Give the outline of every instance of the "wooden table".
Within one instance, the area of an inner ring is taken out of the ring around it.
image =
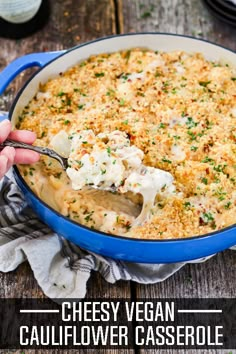
[[[50,0],[51,12],[50,21],[42,30],[22,40],[11,40],[0,38],[0,70],[12,60],[27,53],[34,52],[57,50],[70,47],[103,36],[119,33],[148,31],[167,32],[190,35],[209,40],[230,48],[236,51],[236,29],[213,18],[200,0],[129,0],[125,1],[119,0]],[[93,274],[88,283],[87,298],[98,297],[104,298],[108,297],[117,298],[126,297],[130,298],[195,297],[236,297],[236,252],[228,250],[217,255],[203,264],[188,264],[172,277],[161,283],[153,285],[142,285],[131,282],[119,282],[113,285],[106,282],[97,274]],[[40,297],[44,296],[35,279],[29,265],[25,263],[12,273],[0,274],[0,297]],[[0,99],[0,110],[7,110],[12,102],[17,91],[31,71],[27,73],[21,74],[19,78],[14,81]],[[125,351],[109,351],[113,353],[135,353],[139,351],[135,350]],[[170,351],[164,353],[173,353],[178,351]]]

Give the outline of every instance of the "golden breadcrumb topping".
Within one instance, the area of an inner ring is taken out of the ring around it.
[[[176,193],[169,195],[157,195],[150,219],[140,226],[132,227],[133,218],[139,214],[142,197],[127,194],[127,206],[123,199],[119,204],[118,197],[112,193],[87,190],[73,190],[69,179],[58,163],[46,157],[41,157],[41,161],[34,166],[21,166],[21,171],[30,187],[48,204],[73,220],[92,228],[115,234],[148,239],[165,239],[189,237],[218,230],[235,223],[236,213],[236,69],[227,65],[208,61],[199,53],[191,54],[179,51],[167,53],[148,50],[133,49],[133,50],[93,56],[43,85],[37,94],[24,109],[19,118],[18,128],[31,130],[37,133],[36,145],[49,146],[54,136],[60,131],[64,131],[69,135],[90,129],[96,134],[118,131],[127,133],[131,143],[144,153],[143,164],[170,172],[174,178]]]

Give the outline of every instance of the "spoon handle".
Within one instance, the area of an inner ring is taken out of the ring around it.
[[[53,150],[45,147],[41,147],[35,146],[21,142],[15,141],[10,139],[6,139],[3,143],[0,144],[0,149],[5,147],[8,146],[16,148],[19,148],[28,149],[50,157],[55,159],[59,161],[63,168],[65,169],[68,167],[68,163],[66,158],[63,157],[58,154]]]
[[[37,152],[41,154],[46,155],[53,157],[55,153],[54,151],[48,148],[35,146],[21,142],[15,141],[10,139],[6,139],[2,144],[1,142],[0,147],[4,147],[8,146],[16,148],[20,148],[27,149]],[[53,156],[51,156],[52,154]]]

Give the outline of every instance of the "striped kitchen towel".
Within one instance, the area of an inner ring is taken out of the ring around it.
[[[182,267],[185,263],[169,264],[139,264],[126,262],[115,260],[85,251],[56,234],[37,218],[33,211],[29,208],[15,182],[11,172],[0,181],[0,271],[4,272],[8,272],[16,269],[18,265],[27,260],[32,268],[35,277],[46,296],[53,298],[84,298],[86,294],[86,285],[92,271],[98,271],[108,282],[113,283],[119,280],[132,280],[143,284],[160,282],[168,278]],[[207,260],[205,258],[199,261]]]

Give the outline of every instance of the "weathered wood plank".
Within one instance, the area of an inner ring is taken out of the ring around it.
[[[152,285],[136,285],[136,294],[137,298],[148,299],[153,298],[157,299],[164,298],[236,298],[236,284],[235,280],[236,272],[236,252],[228,250],[215,256],[206,262],[197,264],[189,264],[183,267],[181,270],[165,281],[161,283]],[[230,350],[201,350],[201,354],[223,354],[230,353]],[[183,354],[187,352],[184,350],[179,350],[170,349],[157,351],[161,354]],[[140,354],[155,354],[156,350],[146,350],[140,350]],[[188,350],[187,353],[194,354],[199,353],[199,350]]]
[[[163,282],[152,285],[137,285],[137,298],[183,298],[225,298],[223,297],[235,298],[236,296],[235,278],[236,274],[236,251],[227,250],[227,251],[218,254],[205,262],[196,264],[187,264],[179,271],[165,281]]]
[[[22,353],[22,350],[13,350],[1,351],[0,349],[0,354],[118,354],[134,354],[134,350],[132,349],[126,350],[118,349],[120,350],[109,349],[111,350],[106,349],[102,350],[94,349],[82,350],[84,349],[66,350],[62,350],[58,349],[50,350],[42,349],[44,350],[24,350]]]
[[[198,0],[165,0],[161,1],[145,0],[131,0],[127,1],[123,1],[123,15],[124,21],[123,32],[135,32],[150,31],[176,33],[199,37],[218,43],[234,50],[236,49],[236,28],[219,21],[212,16],[206,8],[203,2]]]
[[[103,0],[98,2],[93,0],[85,1],[78,1],[67,0],[51,1],[51,18],[47,25],[40,31],[22,40],[11,40],[0,38],[1,53],[0,58],[0,70],[15,58],[30,52],[37,52],[55,50],[59,50],[63,48],[67,48],[92,39],[115,33],[116,28],[115,21],[115,13],[114,2],[111,0]],[[0,281],[2,286],[0,288],[0,297],[42,297],[43,294],[32,274],[29,266],[26,262],[14,272],[6,274],[0,274]],[[130,296],[128,283],[121,282],[117,287],[106,282],[98,275],[93,274],[92,278],[88,283],[88,297],[101,297],[106,296],[115,298],[121,296],[125,297]],[[30,73],[22,73],[20,77],[13,82],[5,95],[0,98],[0,110],[8,110],[15,94]]]
[[[109,349],[111,350],[106,349],[102,350],[94,349],[95,350],[90,349],[86,350],[81,349],[69,350],[62,350],[58,349],[52,350],[48,350],[42,349],[44,350],[26,350],[23,352],[20,350],[7,351],[7,352],[0,351],[0,354],[118,354],[116,353],[123,354],[134,354],[134,353],[133,349],[128,350],[124,350],[120,349],[121,350],[117,350]]]
[[[31,52],[37,52],[52,51],[70,48],[80,43],[104,36],[114,34],[116,30],[114,0],[104,0],[97,2],[95,0],[81,1],[64,0],[55,1],[49,0],[51,11],[50,20],[44,28],[32,35],[26,38],[19,40],[13,40],[0,38],[1,51],[0,60],[0,70],[16,58]],[[21,74],[9,87],[4,96],[0,98],[0,110],[9,109],[11,103],[16,93],[32,71],[27,70],[26,72]]]
[[[228,250],[217,255],[203,263],[186,265],[181,270],[165,281],[157,284],[149,285],[136,285],[136,294],[137,298],[145,299],[156,298],[154,299],[169,298],[235,298],[236,296],[235,278],[236,274],[236,252]],[[160,350],[160,354],[184,354],[185,350]],[[223,354],[228,353],[231,351],[223,350],[210,350],[211,354]],[[140,353],[144,354],[148,353],[153,354],[157,352],[154,350],[149,351],[145,350],[141,350]],[[197,354],[198,350],[189,350],[188,353]],[[206,354],[210,352],[207,350],[202,350],[201,353]]]
[[[120,21],[125,20],[122,28],[124,33],[131,32],[143,32],[147,31],[164,32],[183,34],[203,38],[227,47],[234,50],[236,49],[236,29],[213,18],[202,2],[198,0],[165,0],[161,1],[143,0],[131,0],[127,1],[119,1],[123,8],[123,13],[117,16]],[[152,285],[136,285],[136,296],[143,299],[172,297],[176,298],[189,297],[194,297],[198,298],[209,297],[219,298],[236,296],[236,251],[226,251],[201,264],[191,264],[187,265],[174,275],[164,282]],[[182,354],[186,351],[173,350],[157,351],[161,354]],[[156,350],[141,350],[140,353],[156,353]],[[226,351],[211,351],[212,354],[218,354],[228,352]],[[194,349],[187,353],[198,353]],[[202,351],[202,353],[209,353],[209,351]]]
[[[137,31],[152,31],[169,32],[190,35],[195,35],[219,43],[232,49],[236,49],[236,29],[230,26],[216,20],[210,15],[202,2],[197,0],[168,0],[156,2],[149,0],[131,0],[123,3],[124,32]],[[141,297],[165,297],[172,296],[176,297],[191,296],[202,297],[206,296],[219,297],[226,296],[230,297],[235,296],[235,267],[236,253],[228,251],[217,256],[202,265],[189,265],[176,274],[175,276],[163,283],[152,286],[137,286],[137,295]],[[192,283],[186,281],[192,277]]]
[[[54,1],[50,0],[51,10],[51,17],[49,22],[45,28],[29,37],[21,40],[9,40],[0,38],[1,53],[0,60],[0,70],[13,60],[18,57],[27,53],[55,50],[59,50],[64,48],[68,48],[83,42],[107,35],[114,34],[116,30],[114,1],[110,0],[103,0],[98,2],[93,0],[75,2],[71,0],[61,1]],[[44,296],[34,277],[29,265],[25,261],[16,271],[6,274],[0,273],[0,297],[5,298],[24,297],[29,298],[34,297],[38,298]],[[120,282],[116,285],[109,284],[98,274],[92,274],[91,278],[88,282],[88,289],[86,298],[109,298],[130,297],[130,287],[128,282]],[[22,73],[10,86],[4,96],[0,97],[0,110],[8,110],[16,93],[23,83],[31,74],[34,70],[27,70],[27,73]],[[31,354],[62,353],[97,353],[97,350],[58,350],[36,350],[25,351],[23,352]],[[110,350],[110,354],[120,353],[124,354],[133,353],[133,350]],[[0,351],[0,353],[22,353],[22,351]],[[102,349],[99,353],[106,353]]]

